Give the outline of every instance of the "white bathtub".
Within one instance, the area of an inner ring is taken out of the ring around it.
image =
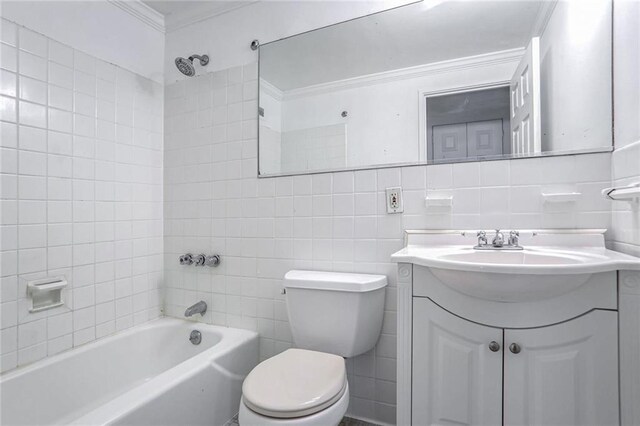
[[[162,318],[5,374],[0,377],[0,423],[4,426],[66,424],[98,425],[111,424],[134,425],[223,425],[238,411],[243,378],[258,363],[258,336],[255,332],[194,323],[176,319]],[[189,334],[195,328],[202,333],[202,343],[194,346],[189,340]]]

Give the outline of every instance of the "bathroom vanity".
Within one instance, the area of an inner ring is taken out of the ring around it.
[[[478,239],[475,231],[407,231],[405,248],[392,256],[398,264],[398,425],[457,424],[510,425],[515,424],[612,425],[621,423],[621,414],[631,413],[640,386],[634,378],[640,370],[638,356],[627,356],[640,343],[638,333],[627,332],[624,323],[636,321],[640,310],[640,259],[608,250],[604,246],[604,230],[521,231],[519,246],[514,249],[476,247]],[[625,293],[631,296],[631,303],[623,303]]]

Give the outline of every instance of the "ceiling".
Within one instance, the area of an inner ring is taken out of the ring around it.
[[[208,0],[204,1],[184,0],[142,0],[143,3],[164,16],[166,30],[171,31],[199,21],[237,9],[256,2],[258,0]]]
[[[260,51],[260,67],[261,77],[279,89],[284,91],[371,74],[487,53],[526,47],[532,35],[542,4],[541,0],[527,1],[468,1],[426,1],[372,15],[261,46]]]

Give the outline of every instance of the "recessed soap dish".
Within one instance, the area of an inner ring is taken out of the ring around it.
[[[558,192],[546,193],[542,192],[542,197],[545,203],[570,203],[575,202],[579,200],[582,194],[578,192]]]
[[[27,283],[27,293],[30,298],[30,305],[29,312],[38,312],[64,305],[64,301],[62,297],[62,291],[68,284],[64,276],[31,281]]]
[[[445,195],[433,194],[425,197],[425,205],[427,208],[434,207],[451,207],[453,204],[453,196]]]

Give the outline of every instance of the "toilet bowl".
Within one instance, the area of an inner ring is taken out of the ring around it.
[[[282,426],[286,425],[323,426],[337,426],[347,411],[349,400],[349,385],[347,380],[344,357],[353,357],[371,350],[377,341],[382,325],[386,282],[386,276],[378,275],[307,271],[290,271],[285,275],[284,284],[288,315],[295,347],[262,362],[247,375],[243,384],[243,394],[238,419],[241,426]]]
[[[239,423],[244,426],[281,425],[320,426],[337,425],[346,413],[349,400],[349,390],[343,358],[335,355],[314,351],[298,349],[291,349],[264,361],[252,371],[243,384],[243,395],[239,413]]]

